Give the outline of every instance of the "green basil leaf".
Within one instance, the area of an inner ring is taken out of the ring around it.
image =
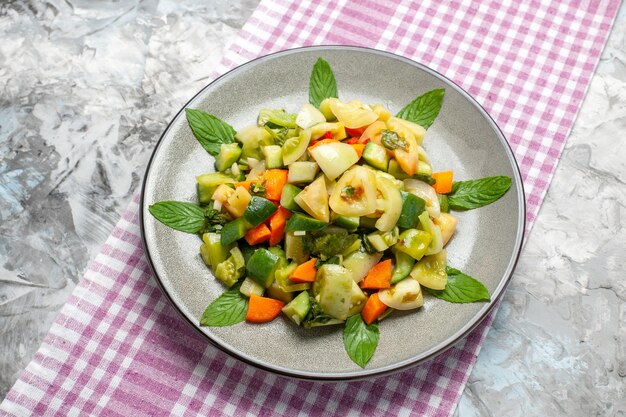
[[[318,109],[321,102],[325,99],[331,97],[338,97],[337,87],[335,78],[329,63],[320,57],[314,65],[310,79],[309,88],[309,102]]]
[[[503,196],[510,188],[512,181],[510,177],[504,176],[494,176],[474,180],[462,181],[453,183],[452,190],[447,196],[450,209],[457,210],[467,210],[482,207],[494,202]]]
[[[233,286],[210,304],[204,312],[200,320],[200,325],[205,326],[228,326],[245,321],[246,314],[248,307],[248,299],[240,291],[241,281]]]
[[[346,351],[351,359],[358,365],[364,368],[375,352],[379,338],[379,331],[378,324],[374,323],[367,325],[363,320],[359,313],[348,318],[345,324],[343,336],[344,344]]]
[[[235,136],[236,132],[232,126],[216,117],[201,110],[187,108],[186,113],[187,121],[195,137],[209,154],[216,156],[220,151],[221,145],[235,142]]]
[[[160,222],[176,230],[189,233],[197,233],[203,230],[205,223],[205,209],[194,203],[173,201],[161,201],[149,206],[149,212]]]
[[[445,89],[436,89],[427,92],[413,100],[413,101],[400,110],[395,116],[418,124],[427,129],[431,126],[438,114],[441,108],[445,92]]]
[[[447,267],[448,281],[444,290],[434,290],[424,287],[423,288],[428,292],[440,299],[454,303],[470,303],[484,301],[490,301],[490,295],[488,289],[479,281],[467,275],[456,269]]]

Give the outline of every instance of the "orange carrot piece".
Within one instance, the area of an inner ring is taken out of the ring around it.
[[[248,309],[246,315],[246,321],[250,323],[262,323],[271,321],[277,317],[280,313],[285,304],[284,302],[275,299],[253,295],[249,299]]]
[[[256,245],[265,242],[271,238],[271,234],[270,230],[266,224],[262,223],[261,224],[247,231],[245,235],[245,239],[249,245]]]
[[[269,222],[269,227],[271,234],[269,241],[269,246],[276,246],[283,239],[285,231],[286,221],[291,217],[292,213],[288,210],[280,206],[279,206],[277,211],[270,217]]]
[[[433,173],[432,176],[436,181],[433,186],[436,192],[440,194],[446,194],[452,192],[453,175],[453,171],[444,171],[442,172]]]
[[[236,188],[240,186],[244,187],[247,191],[250,191],[250,188],[253,183],[257,183],[260,181],[256,180],[245,180],[247,181],[243,181],[234,183],[235,188]]]
[[[365,144],[351,144],[352,148],[353,147],[357,154],[360,159],[362,155],[365,147]]]
[[[371,269],[365,278],[360,284],[362,289],[385,289],[391,287],[392,264],[390,259],[380,262]]]
[[[288,176],[288,170],[275,169],[267,170],[263,176],[263,178],[266,190],[266,198],[270,200],[279,201],[282,194],[282,190],[284,186],[287,182]]]
[[[313,258],[308,261],[304,263],[299,265],[292,273],[289,277],[290,281],[298,283],[310,283],[315,281],[317,270],[315,266],[317,259]]]
[[[361,313],[364,321],[368,324],[370,324],[374,321],[388,308],[385,304],[381,302],[379,298],[378,293],[373,293],[368,299]]]

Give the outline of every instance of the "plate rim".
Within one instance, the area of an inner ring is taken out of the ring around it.
[[[510,282],[520,257],[525,235],[527,207],[524,187],[519,166],[510,145],[497,123],[476,99],[451,79],[424,64],[394,53],[369,47],[345,45],[318,45],[316,46],[304,46],[277,51],[257,57],[233,68],[213,80],[190,98],[172,118],[155,144],[145,170],[140,193],[139,216],[141,239],[147,261],[153,276],[162,293],[181,318],[197,333],[212,345],[228,355],[256,368],[275,374],[292,378],[311,381],[345,381],[362,380],[394,374],[423,363],[444,353],[462,340],[485,320],[489,314],[500,301]],[[451,336],[437,345],[419,354],[394,364],[371,370],[366,368],[355,371],[328,373],[322,373],[311,371],[298,371],[281,366],[256,360],[236,350],[227,348],[202,331],[181,309],[166,289],[154,266],[145,233],[145,200],[147,180],[159,148],[177,120],[189,105],[217,82],[235,72],[273,58],[315,50],[346,50],[370,53],[401,61],[422,70],[439,79],[453,88],[473,105],[485,119],[503,145],[513,171],[513,179],[517,188],[517,202],[520,209],[517,221],[517,232],[515,238],[514,253],[498,285],[494,290],[491,299],[474,317]]]

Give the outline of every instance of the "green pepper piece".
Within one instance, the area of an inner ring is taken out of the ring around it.
[[[420,214],[424,212],[426,204],[425,200],[411,193],[400,191],[403,204],[401,214],[397,222],[397,226],[404,229],[415,228],[417,227],[420,221],[418,217]]]

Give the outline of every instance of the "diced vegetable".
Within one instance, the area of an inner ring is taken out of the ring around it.
[[[385,304],[381,302],[379,298],[378,293],[373,293],[368,299],[361,313],[364,321],[368,324],[370,324],[380,317],[383,312],[389,308]]]
[[[394,249],[395,262],[393,271],[391,279],[391,284],[395,284],[400,281],[408,277],[415,263],[415,259],[409,255],[399,250]]]
[[[405,229],[418,227],[419,222],[418,216],[424,212],[426,203],[423,199],[411,193],[400,191],[402,202],[402,208],[400,216],[397,223],[398,227]]]
[[[422,143],[426,130],[421,126],[412,122],[402,119],[395,117],[391,117],[386,121],[388,129],[395,131],[403,137],[412,137],[416,142],[419,146]]]
[[[217,279],[221,281],[229,287],[233,285],[243,276],[244,270],[243,268],[237,268],[234,261],[232,256],[226,260],[219,263],[215,269],[215,273],[214,274]]]
[[[282,301],[282,302],[287,303],[293,300],[294,297],[293,292],[285,291],[278,283],[274,281],[271,286],[267,288],[266,295],[271,298]]]
[[[330,103],[331,101],[337,99],[333,97],[332,98],[328,98],[323,100],[320,104],[319,108],[320,112],[325,116],[326,121],[331,121],[336,120],[336,118],[332,111],[330,107]]]
[[[364,149],[362,157],[365,162],[371,166],[377,169],[387,171],[389,162],[389,156],[385,148],[379,145],[372,141],[369,141],[366,145]]]
[[[314,126],[309,129],[311,133],[311,140],[316,140],[322,138],[330,132],[330,138],[337,141],[345,139],[347,137],[344,124],[339,122],[334,123],[324,123],[318,124]]]
[[[316,231],[321,230],[327,226],[328,224],[319,220],[310,217],[299,213],[294,213],[292,217],[287,221],[286,228],[285,230],[288,232],[293,231]]]
[[[426,203],[426,209],[431,217],[435,219],[439,217],[441,211],[440,210],[439,202],[436,191],[429,185],[422,181],[414,179],[404,179],[404,186],[405,190],[423,199]]]
[[[202,237],[203,243],[200,248],[200,252],[203,260],[208,267],[217,267],[217,265],[227,259],[232,248],[231,242],[226,244],[222,244],[220,234],[216,233],[205,233]]]
[[[297,204],[294,199],[302,190],[298,187],[294,185],[290,184],[286,184],[283,188],[280,201],[280,205],[285,208],[292,211],[296,210],[300,210],[300,208]]]
[[[354,148],[350,145],[340,142],[332,141],[327,143],[321,144],[309,149],[310,153],[326,176],[332,180],[336,178],[357,162],[360,158]]]
[[[415,279],[406,279],[395,284],[392,288],[378,291],[379,300],[389,307],[399,310],[406,310],[415,309],[423,306],[423,297],[420,285]]]
[[[282,155],[282,150],[281,146],[277,145],[270,145],[262,147],[262,152],[265,157],[266,166],[268,169],[279,168],[283,166]]]
[[[221,230],[221,244],[225,246],[229,245],[235,242],[239,239],[244,237],[246,233],[248,228],[243,218],[238,218],[224,225],[224,226]]]
[[[364,144],[355,143],[349,145],[353,147],[353,148],[357,154],[358,158],[361,158],[363,154],[365,147],[365,145]]]
[[[345,320],[348,316],[351,300],[347,295],[351,293],[354,282],[349,271],[339,265],[325,264],[318,269],[316,281],[314,288],[316,300],[325,313],[339,320]]]
[[[410,276],[424,286],[431,289],[438,290],[443,290],[446,286],[447,282],[446,263],[447,254],[445,249],[436,254],[428,256],[424,256],[421,260],[417,262],[411,271]]]
[[[380,231],[374,232],[368,235],[367,238],[370,244],[378,251],[382,251],[386,250],[397,243],[399,238],[399,231],[397,227],[389,231],[384,232]]]
[[[242,149],[235,142],[230,144],[222,144],[220,147],[220,153],[216,156],[215,163],[216,169],[221,172],[223,172],[227,169],[231,167],[240,157],[242,153]]]
[[[271,234],[269,240],[269,245],[274,246],[278,245],[283,239],[285,234],[286,222],[291,216],[291,212],[280,206],[277,211],[270,217],[269,223],[269,227]]]
[[[328,204],[328,195],[325,180],[323,176],[320,176],[295,197],[294,200],[300,207],[314,218],[320,221],[327,223],[330,221],[330,214]]]
[[[309,312],[311,304],[309,295],[307,291],[303,291],[290,302],[285,306],[283,307],[282,312],[291,320],[297,325],[301,323]]]
[[[344,258],[343,265],[350,273],[353,280],[358,284],[380,260],[383,254],[382,252],[378,252],[371,254],[361,251],[357,251],[351,253]]]
[[[288,292],[296,292],[310,289],[311,283],[294,283],[288,279],[293,271],[297,268],[298,264],[296,262],[292,262],[287,265],[283,267],[278,268],[275,273],[275,282],[280,286],[283,291]]]
[[[333,223],[350,231],[356,231],[359,226],[360,220],[359,216],[338,216],[333,219]]]
[[[449,203],[447,195],[441,194],[437,194],[438,200],[440,207],[441,212],[444,213],[449,213]]]
[[[263,128],[256,126],[249,126],[249,127],[238,130],[235,137],[242,145],[242,158],[246,158],[251,157],[260,160],[262,156],[260,149],[261,144],[268,145],[274,144],[271,134],[269,133]]]
[[[262,323],[274,320],[280,313],[285,304],[284,302],[270,298],[253,295],[250,298],[246,315],[246,321],[250,323]]]
[[[378,145],[381,145],[381,134],[382,130],[386,128],[386,123],[382,121],[377,121],[368,126],[368,127],[359,138],[359,143],[367,144],[370,141]]]
[[[363,289],[383,289],[390,288],[391,284],[390,284],[392,272],[392,263],[390,259],[380,262],[371,269],[365,278],[361,281],[360,286]]]
[[[258,249],[250,258],[247,264],[246,269],[249,277],[250,277],[266,288],[270,286],[274,278],[274,273],[278,265],[279,257],[275,255],[266,249]]]
[[[441,213],[438,219],[435,219],[434,222],[440,227],[442,238],[442,243],[444,247],[447,244],[454,233],[458,222],[458,218],[450,214],[446,213]]]
[[[208,204],[212,203],[212,196],[218,186],[222,184],[234,183],[236,181],[229,176],[219,173],[210,173],[208,174],[204,174],[196,177],[197,185],[198,200],[202,204]]]
[[[264,173],[263,178],[263,183],[266,189],[266,198],[270,200],[276,201],[280,201],[282,193],[283,187],[287,184],[288,172],[287,170],[275,169],[270,169]]]
[[[249,224],[253,226],[257,226],[262,223],[266,220],[277,210],[277,206],[273,203],[267,199],[260,197],[253,195],[243,215],[243,219]]]
[[[390,112],[381,104],[377,104],[372,107],[372,111],[374,111],[378,116],[379,120],[384,121],[386,121],[392,116]]]
[[[305,262],[308,258],[308,254],[304,250],[303,236],[298,236],[294,235],[294,231],[287,231],[285,237],[285,247],[286,257],[293,260],[297,263],[301,263]],[[297,214],[287,221],[287,229],[289,229],[289,223]]]
[[[342,175],[334,189],[330,197],[329,202],[330,207],[336,214],[347,216],[364,216],[374,213],[376,209],[376,178],[374,174],[366,168],[356,165]]]
[[[246,232],[245,237],[246,242],[250,245],[255,245],[266,242],[270,240],[271,234],[270,230],[266,224],[262,223],[257,226],[251,229]]]
[[[293,184],[301,184],[305,183],[307,184],[313,181],[319,170],[319,166],[316,162],[308,161],[297,161],[289,164],[288,179],[288,183]]]
[[[248,277],[246,277],[242,284],[240,288],[240,292],[250,298],[252,295],[261,296],[265,293],[265,288],[253,280]]]
[[[398,243],[396,244],[395,248],[411,256],[416,260],[421,259],[425,254],[432,239],[430,233],[416,229],[408,229],[400,234]]]
[[[316,277],[317,270],[315,266],[318,259],[313,258],[308,261],[304,263],[299,265],[291,274],[289,278],[292,282],[301,283],[311,283],[315,281]]]
[[[434,188],[437,193],[442,194],[446,194],[452,192],[453,175],[453,171],[441,171],[443,172],[432,173],[432,176],[435,180]]]
[[[311,138],[311,131],[307,129],[301,131],[298,137],[294,137],[286,140],[282,147],[282,155],[284,165],[289,165],[296,161],[304,154],[306,150],[309,145]]]
[[[332,226],[320,231],[312,231],[303,236],[304,248],[306,252],[313,256],[319,257],[323,262],[341,253],[359,239],[357,235],[348,233],[345,229]]]
[[[441,251],[443,247],[443,241],[441,231],[439,227],[432,221],[426,212],[424,212],[419,216],[421,228],[431,235],[431,241],[424,255],[431,255],[437,253]]]
[[[243,187],[237,187],[232,194],[230,194],[225,202],[223,202],[223,207],[234,217],[241,217],[244,213],[250,202],[252,197],[249,191],[248,191]]]
[[[326,122],[326,118],[323,113],[316,108],[312,105],[308,103],[306,103],[297,115],[296,120],[296,124],[303,129],[306,129],[313,126],[317,124]]]

